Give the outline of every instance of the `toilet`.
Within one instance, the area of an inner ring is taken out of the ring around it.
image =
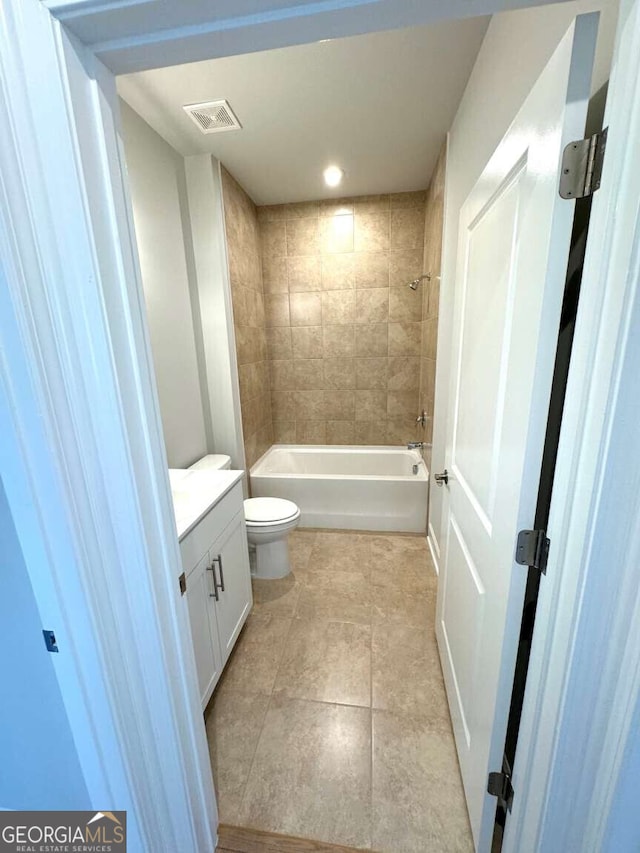
[[[249,544],[255,547],[255,574],[256,578],[273,579],[282,578],[290,573],[290,568],[287,538],[289,533],[299,525],[300,509],[294,502],[282,498],[259,497],[245,500],[244,504],[246,524]]]
[[[194,464],[190,466],[188,470],[209,470],[213,469],[222,470],[231,468],[231,460],[230,456],[222,454],[208,454],[203,457]]]
[[[290,532],[298,526],[300,517],[300,509],[294,502],[279,498],[260,497],[244,500],[244,509],[248,540],[252,553],[252,573],[255,577],[263,579],[276,579],[286,577],[290,572],[287,536]],[[210,453],[191,466],[189,470],[216,469],[231,469],[231,460],[228,455]]]

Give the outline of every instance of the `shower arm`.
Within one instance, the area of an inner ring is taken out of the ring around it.
[[[420,276],[408,283],[409,288],[413,290],[413,291],[417,290],[419,284],[424,280],[431,281],[433,275],[429,272]],[[438,275],[436,278],[440,278]]]

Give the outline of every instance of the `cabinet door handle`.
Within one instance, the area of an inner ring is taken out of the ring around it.
[[[218,602],[219,600],[218,589],[218,585],[216,580],[214,563],[210,564],[212,565],[207,566],[207,571],[211,571],[213,579],[213,592],[209,593],[210,597],[214,597]]]
[[[213,564],[217,563],[219,568],[220,576],[220,583],[217,585],[222,592],[226,591],[225,590],[223,568],[223,564],[221,555],[219,554],[217,557],[213,558]],[[214,571],[214,582],[215,580],[215,569]]]

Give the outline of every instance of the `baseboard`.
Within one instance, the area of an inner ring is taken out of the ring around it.
[[[440,551],[432,525],[429,522],[428,530],[427,541],[434,565],[435,571],[439,576]]]

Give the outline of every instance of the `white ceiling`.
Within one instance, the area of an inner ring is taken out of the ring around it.
[[[482,17],[377,33],[145,71],[117,78],[120,95],[162,136],[183,155],[210,152],[220,159],[259,205],[328,197],[421,189],[427,186],[440,148],[454,116],[490,18]],[[182,106],[226,97],[243,126],[243,130],[204,136],[183,111]],[[320,174],[328,163],[338,163],[345,171],[345,180],[338,190],[327,189]]]

